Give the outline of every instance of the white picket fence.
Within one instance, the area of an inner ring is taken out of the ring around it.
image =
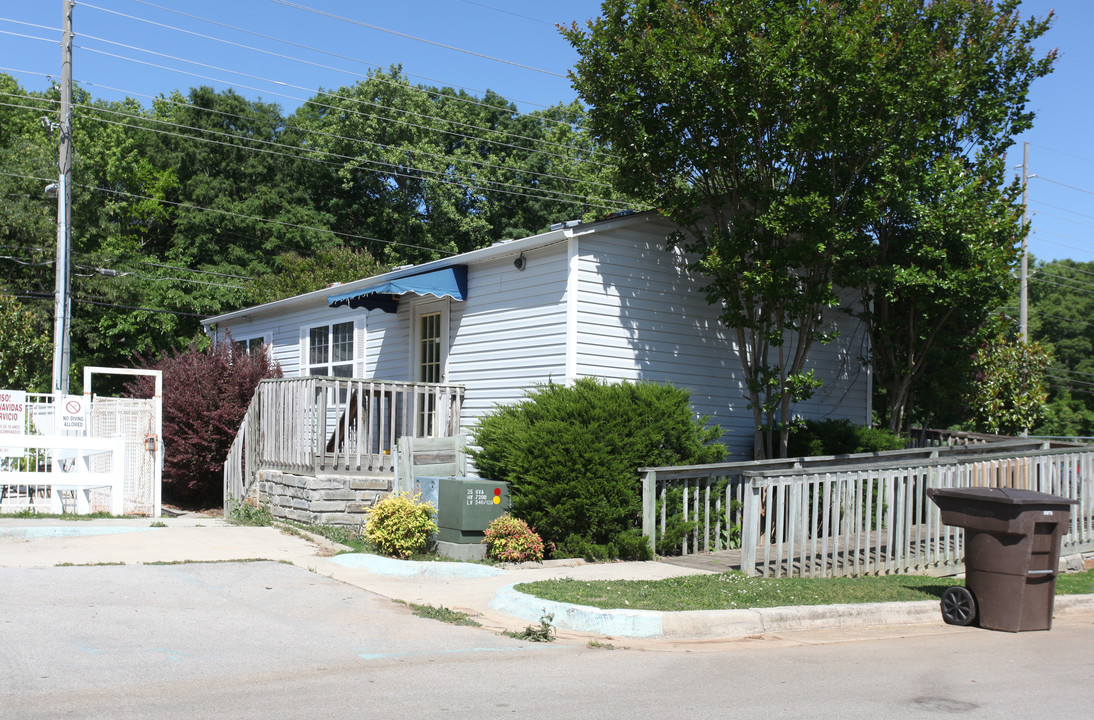
[[[1077,501],[1063,540],[1064,551],[1094,548],[1094,449],[1068,447],[1052,449],[1051,444],[1028,440],[958,448],[939,448],[853,456],[647,469],[643,485],[643,531],[653,545],[682,520],[688,529],[679,547],[683,553],[740,547],[742,569],[751,575],[817,577],[918,572],[962,563],[961,530],[941,524],[938,510],[926,497],[927,487],[1011,487],[1049,493]]]

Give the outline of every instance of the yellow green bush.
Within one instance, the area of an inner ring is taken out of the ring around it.
[[[364,538],[382,553],[402,558],[408,557],[427,548],[431,536],[437,532],[437,525],[433,518],[437,511],[432,503],[422,502],[420,493],[396,492],[380,500],[369,509],[363,531]]]

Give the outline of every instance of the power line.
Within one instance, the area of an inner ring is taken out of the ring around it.
[[[1054,375],[1046,371],[1045,377],[1051,379],[1085,387],[1089,387],[1094,388],[1094,383],[1077,380],[1064,376]]]
[[[1089,241],[1079,238],[1049,231],[1041,229],[1037,229],[1036,234],[1038,237],[1045,234],[1077,242],[1089,244]],[[1052,244],[1062,245],[1066,247],[1075,247],[1056,242]],[[1054,242],[1045,240],[1045,242]],[[1077,250],[1082,248],[1073,248]]]
[[[252,147],[234,142],[226,142],[208,138],[182,134],[140,125],[143,130],[185,139],[308,161],[318,162],[336,167],[346,166],[310,156],[316,153],[357,163],[365,163],[391,168],[384,173],[397,177],[430,180],[456,186],[550,200],[573,203],[610,210],[616,210],[628,206],[626,202],[565,192],[544,187],[536,188],[487,179],[478,181],[493,184],[489,186],[464,180],[448,179],[448,173],[442,170],[431,170],[419,167],[412,168],[419,173],[437,176],[429,178],[398,172],[400,165],[385,161],[343,155],[315,149],[310,150],[256,138],[243,138],[233,134],[181,125],[152,118],[148,118],[77,103],[79,107],[167,125],[230,138],[237,141],[244,141],[299,151],[305,154],[286,153],[259,147]],[[134,125],[98,117],[88,116],[90,120],[128,128]],[[502,189],[513,188],[532,191],[532,194]],[[615,205],[603,205],[589,200],[597,200]],[[368,168],[354,168],[364,170]]]
[[[513,12],[503,9],[470,0],[461,0],[463,3],[491,10],[496,12],[505,14],[553,27],[555,24],[541,19],[528,16]]]
[[[268,55],[362,78],[367,78],[371,76],[286,55],[181,28],[81,2],[83,6],[148,24]],[[211,24],[276,42],[354,62],[382,70],[379,64],[365,62],[358,59],[260,33],[250,30],[140,0],[132,0],[141,4],[202,22]],[[435,90],[425,90],[428,94],[440,97],[448,97],[457,101],[488,108],[496,107],[480,101],[447,95]],[[498,95],[504,99],[547,108],[539,104]],[[468,90],[474,89],[427,78],[421,78]],[[395,86],[400,86],[396,82],[376,77],[378,81]],[[544,118],[549,121],[573,127],[573,123]],[[407,73],[408,76],[421,77]]]
[[[1076,267],[1062,264],[1060,261],[1053,261],[1044,263],[1042,267],[1046,267],[1055,266],[1075,272],[1081,273],[1087,275],[1094,276],[1094,272],[1093,272]]]
[[[172,60],[182,62],[218,71],[225,72],[260,81],[305,91],[317,95],[324,95],[427,119],[431,119],[449,123],[458,126],[476,128],[476,126],[443,118],[439,118],[410,111],[391,107],[329,92],[319,89],[296,85],[261,76],[167,54],[133,45],[85,34],[80,37]],[[494,130],[501,135],[562,148],[575,149],[571,146],[498,130]],[[78,48],[133,62],[143,62],[133,58],[129,58],[82,45],[77,45]],[[148,63],[150,66],[185,74],[191,74],[184,71]],[[183,29],[170,26],[162,26],[181,32],[188,33],[192,32]],[[617,157],[603,151],[593,151],[611,157]],[[287,59],[302,62],[308,62],[285,56],[279,56]],[[219,79],[211,78],[202,78],[218,82],[226,82]],[[440,92],[439,97],[454,97]],[[245,48],[265,52],[248,46],[240,46]],[[487,106],[496,109],[501,109],[494,106]],[[199,34],[193,33],[203,37],[208,37]]]
[[[245,219],[282,226],[319,232],[356,240],[408,247],[416,249],[448,255],[455,255],[456,253],[448,251],[390,240],[384,240],[368,236],[359,235],[332,230],[328,228],[322,228],[258,217],[244,214],[158,198],[80,183],[73,184],[86,189],[132,198],[150,200],[169,205]],[[51,182],[50,178],[43,178],[27,175],[0,171],[1,175],[41,180],[45,182]]]
[[[0,34],[12,36],[25,39],[35,40],[53,43],[58,41],[54,38],[44,38],[11,31],[0,30]]]
[[[1041,201],[1035,202],[1039,206],[1044,206],[1059,210],[1090,219],[1094,219],[1094,215],[1083,214],[1073,210]]]
[[[1085,248],[1057,241],[1046,239],[1041,239],[1040,241],[1047,244],[1051,244],[1058,247],[1061,247],[1081,252],[1089,252],[1090,248]]]
[[[1085,227],[1094,228],[1094,225],[1058,215],[1041,211],[1035,211],[1037,216],[1044,216],[1053,218]]]
[[[10,18],[0,18],[1,21],[33,28],[51,31],[58,33],[62,32],[60,28],[17,20]],[[56,41],[56,38],[55,38],[50,41]],[[32,38],[35,39],[42,39],[40,38]]]
[[[230,86],[239,87],[293,100],[316,107],[334,110],[340,113],[348,112],[346,108],[320,103],[312,99],[300,98],[283,93],[207,76],[81,45],[75,45],[82,50],[118,59]],[[489,143],[496,145],[563,158],[570,159],[566,156],[491,139],[412,123],[402,119],[379,116],[348,109],[351,113],[385,122],[392,122],[423,130],[444,133],[452,137]],[[467,124],[380,105],[353,98],[259,77],[262,81],[303,90],[359,104],[372,105],[377,107],[454,125],[482,129]],[[525,140],[530,142],[589,154],[615,157],[601,151],[591,150],[499,131],[491,131],[499,134]],[[219,70],[248,77],[255,77],[240,72],[209,66]],[[612,166],[589,159],[584,162],[608,168]],[[160,55],[154,51],[140,50],[149,54]],[[203,65],[194,61],[182,60],[194,64]]]
[[[90,277],[101,276],[114,278],[133,277],[151,282],[157,282],[174,281],[237,290],[247,290],[243,285],[230,285],[199,280],[182,278],[145,276],[136,272],[126,271],[119,271],[115,269],[74,264],[73,267],[82,270],[90,271],[90,273],[79,277]]]
[[[1094,195],[1094,191],[1089,190],[1058,181],[1039,175],[1037,175],[1037,179],[1041,180],[1087,194]]]
[[[1030,145],[1062,155],[1081,160],[1087,162],[1094,163],[1094,160],[1068,152],[1063,151],[1043,145],[1031,142]]]
[[[411,179],[430,180],[454,186],[526,197],[572,203],[616,211],[629,205],[623,201],[605,200],[616,204],[609,205],[593,202],[586,196],[545,188],[533,188],[488,180],[484,181],[501,187],[493,187],[463,180],[447,179],[444,171],[429,170],[422,168],[414,168],[417,172],[437,176],[429,178],[396,171],[399,166],[389,162],[334,154],[324,151],[308,151],[359,162],[390,167],[384,174]],[[145,131],[244,150],[327,164],[336,167],[346,167],[340,164],[308,156],[281,152],[265,148],[248,146],[141,126]],[[274,142],[236,136],[211,130],[199,130],[204,133],[222,135],[236,139],[282,147],[295,148]],[[133,125],[98,117],[88,117],[93,121],[129,128]],[[527,193],[504,189],[511,187],[532,190],[538,190],[540,194]],[[395,241],[387,241],[393,244],[406,245]],[[552,192],[555,196],[541,194]],[[364,171],[368,168],[354,168]],[[590,198],[597,201],[601,198]]]
[[[384,150],[404,151],[431,158],[454,162],[464,162],[486,168],[505,170],[527,175],[582,183],[611,189],[611,184],[592,180],[585,180],[568,176],[544,173],[468,158],[432,153],[417,149],[388,145],[365,139],[339,135],[297,125],[291,125],[292,130],[327,138],[377,147]],[[123,89],[97,85],[93,83],[84,83],[86,85],[149,98],[192,110],[211,113],[231,118],[265,123],[264,119],[231,113],[213,108],[206,108],[186,103],[128,91]],[[78,106],[94,110],[201,132],[209,132],[226,135],[233,138],[239,138],[240,136],[207,129],[183,125],[147,115],[138,115],[87,104],[78,104]],[[318,150],[300,148],[308,152],[321,152],[342,158],[350,157]],[[531,153],[540,153],[538,151],[527,149]],[[579,164],[585,161],[573,158]],[[604,198],[593,198],[608,201],[614,201]],[[0,95],[15,95],[1,92]],[[249,139],[256,142],[266,142]]]
[[[72,302],[121,309],[182,316],[195,317],[201,319],[206,319],[214,316],[188,312],[150,308],[112,303],[81,298],[71,297]],[[53,296],[46,294],[27,293],[23,294],[14,294],[14,296],[20,299],[43,300],[53,301]]]
[[[560,78],[567,79],[566,75],[468,50],[374,25],[360,21],[284,0],[271,0],[272,2],[325,17],[353,24],[446,49],[521,68]]]
[[[1087,289],[1056,283],[1039,276],[1035,276],[1030,278],[1030,279],[1042,284],[1052,285],[1072,291],[1090,294],[1094,294],[1094,289]]]
[[[1039,275],[1049,277],[1063,282],[1085,287],[1094,287],[1094,281],[1085,281],[1079,278],[1072,277],[1068,277],[1061,273],[1048,273],[1042,268],[1038,268],[1033,271],[1032,275]]]
[[[207,23],[287,45],[375,68],[383,68],[379,64],[371,63],[352,57],[313,47],[292,41],[190,14],[142,0],[132,0],[133,2]],[[407,72],[406,75],[430,82],[478,93],[487,92],[482,89],[465,86],[430,77]],[[550,107],[540,103],[509,96],[497,95],[503,99],[522,104],[543,108]]]
[[[1094,373],[1084,372],[1075,370],[1062,366],[1049,367],[1049,370],[1063,373],[1069,375],[1077,375],[1087,377],[1094,378]]]

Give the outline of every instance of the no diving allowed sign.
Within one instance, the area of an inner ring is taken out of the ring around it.
[[[57,405],[56,418],[56,431],[58,435],[69,436],[85,436],[87,431],[87,421],[86,404],[83,396],[71,395],[60,397]]]

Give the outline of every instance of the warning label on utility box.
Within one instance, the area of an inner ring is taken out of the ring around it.
[[[472,488],[467,490],[467,500],[466,504],[470,506],[489,505],[493,504],[493,496],[487,492],[486,488]]]

